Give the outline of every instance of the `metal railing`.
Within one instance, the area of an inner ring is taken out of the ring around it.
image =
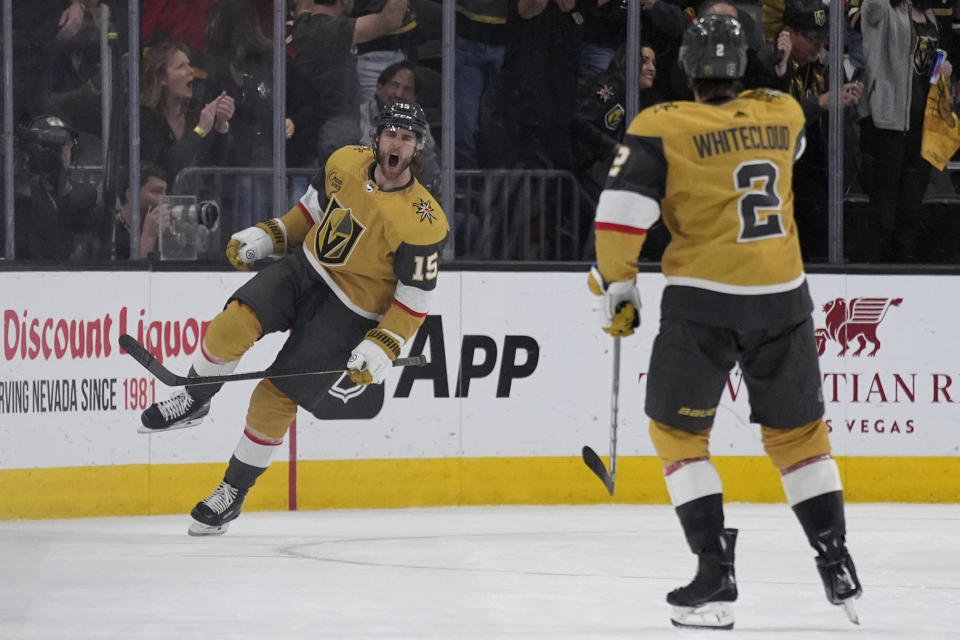
[[[593,204],[587,200],[572,172],[552,170],[460,170],[455,172],[456,195],[453,212],[447,211],[448,217],[455,222],[456,259],[481,260],[582,260],[591,220]],[[274,171],[269,167],[187,167],[178,174],[170,191],[174,195],[193,195],[202,200],[216,200],[221,206],[221,225],[217,233],[223,238],[270,216],[273,209],[270,181]],[[288,201],[283,210],[295,205],[306,186],[306,180],[295,180],[316,174],[317,168],[288,168],[286,172]]]
[[[581,215],[581,208],[588,205],[576,179],[570,172],[555,170],[503,170],[459,170],[455,172],[456,258],[474,260],[578,260],[583,258],[588,230],[583,227],[592,221],[592,209],[589,216]]]

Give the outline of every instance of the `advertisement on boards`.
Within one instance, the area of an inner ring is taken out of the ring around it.
[[[611,340],[597,328],[582,272],[463,272],[442,272],[434,305],[419,334],[404,348],[404,355],[427,354],[427,366],[392,370],[384,385],[359,389],[344,376],[326,394],[320,419],[301,411],[298,416],[298,456],[303,459],[577,456],[585,443],[602,449],[609,435]],[[136,432],[142,408],[172,392],[119,349],[116,338],[125,332],[142,341],[171,371],[186,373],[207,325],[249,273],[0,272],[2,339],[0,366],[0,469],[121,464],[223,462],[240,437],[254,380],[225,384],[202,427],[146,436]],[[957,456],[960,440],[960,353],[952,332],[960,305],[941,293],[956,284],[956,277],[813,275],[810,281],[827,419],[836,454],[850,456]],[[642,323],[636,334],[622,342],[619,445],[621,455],[653,455],[643,411],[646,369],[657,326],[663,276],[644,273],[639,278]],[[762,455],[758,426],[749,422],[749,400],[739,369],[732,370],[721,399],[710,450],[716,455]],[[284,334],[263,337],[242,360],[237,372],[265,369],[284,341]]]

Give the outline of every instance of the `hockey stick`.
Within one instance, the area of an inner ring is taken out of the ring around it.
[[[613,497],[616,472],[616,461],[618,400],[620,369],[620,337],[614,337],[613,354],[613,368],[611,402],[610,449],[610,466],[609,473],[599,455],[590,446],[584,446],[582,450],[582,459],[588,467],[604,484],[609,494]]]
[[[193,377],[181,376],[174,373],[162,365],[144,346],[131,336],[124,334],[119,337],[119,345],[133,358],[164,384],[168,386],[205,385],[237,381],[267,378],[277,378],[308,375],[319,375],[339,373],[343,373],[344,369],[322,371],[318,370],[304,369],[272,373],[268,370],[226,375]],[[425,355],[420,355],[402,358],[398,358],[393,362],[393,366],[422,366],[428,363]]]

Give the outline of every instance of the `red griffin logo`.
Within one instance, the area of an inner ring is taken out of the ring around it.
[[[828,339],[840,344],[842,348],[837,356],[845,356],[852,341],[857,340],[860,347],[850,355],[855,357],[860,355],[869,343],[874,347],[866,356],[871,357],[877,353],[881,345],[876,333],[878,325],[882,322],[889,307],[902,304],[902,298],[883,298],[865,297],[850,299],[849,308],[844,298],[838,298],[824,305],[823,310],[826,314],[826,328],[819,328],[815,331],[818,353],[823,356]]]

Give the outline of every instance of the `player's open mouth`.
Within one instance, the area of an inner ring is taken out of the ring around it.
[[[398,167],[400,160],[399,156],[395,153],[391,153],[388,157],[388,165],[392,170]]]

